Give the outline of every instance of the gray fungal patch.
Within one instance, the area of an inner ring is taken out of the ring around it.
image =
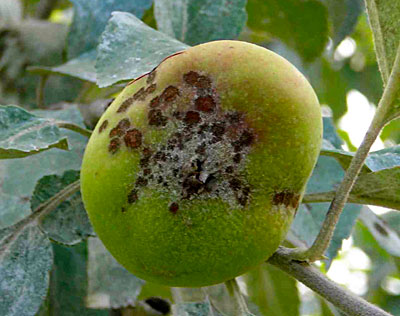
[[[219,98],[213,87],[212,80],[208,76],[194,72],[187,72],[182,79],[182,85],[166,87],[161,94],[154,97],[148,104],[148,125],[158,128],[167,128],[171,132],[163,144],[153,144],[147,147],[140,147],[140,169],[138,173],[132,190],[128,196],[128,202],[133,203],[140,198],[141,190],[147,186],[155,189],[171,199],[171,203],[168,208],[171,213],[176,214],[179,208],[179,201],[198,199],[221,199],[234,208],[243,208],[247,206],[251,199],[252,190],[246,178],[245,165],[248,154],[255,139],[254,131],[246,123],[244,115],[234,111],[222,111],[219,106]],[[192,96],[190,104],[186,101],[184,106],[178,107],[179,97]],[[142,144],[137,134],[132,134],[132,142],[138,149]]]

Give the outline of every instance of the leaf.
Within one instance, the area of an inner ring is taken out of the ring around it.
[[[72,315],[91,316],[105,316],[109,315],[109,311],[105,310],[98,310],[90,309],[85,306],[85,299],[87,288],[87,275],[86,271],[87,257],[87,243],[83,242],[71,247],[67,247],[53,243],[54,261],[54,265],[50,275],[50,286],[48,298],[48,311],[47,315],[68,316]],[[44,316],[46,315],[37,315]]]
[[[181,303],[172,305],[173,315],[176,316],[220,316],[222,315],[214,310],[209,302],[192,302],[190,303]]]
[[[376,1],[378,0],[367,0],[366,5],[370,23],[373,33],[376,52],[378,62],[384,84],[386,85],[392,69],[400,39],[400,2],[396,0]]]
[[[328,40],[328,13],[326,8],[320,1],[314,0],[301,1],[295,0],[279,1],[281,0],[248,0],[247,8],[248,16],[248,27],[255,32],[265,32],[271,36],[279,39],[296,50],[305,62],[309,62],[321,55]]]
[[[80,55],[97,47],[99,37],[103,31],[113,11],[122,11],[129,12],[140,18],[141,18],[145,11],[150,8],[153,0],[93,0],[89,1],[83,0],[70,0],[74,5],[74,17],[68,37],[68,55],[69,59],[78,57]]]
[[[59,148],[64,150],[68,150],[68,143],[66,138],[61,136],[59,129],[52,120],[41,118],[17,106],[0,106],[0,159],[4,159],[19,158],[35,154],[51,148]]]
[[[95,68],[96,54],[97,56],[96,50],[91,50],[77,57],[70,60],[64,64],[60,65],[56,67],[34,66],[29,67],[28,70],[33,73],[43,75],[54,74],[65,75],[77,78],[91,82],[96,83],[96,72]]]
[[[49,272],[52,266],[53,256],[50,242],[36,226],[28,226],[10,242],[4,252],[0,252],[0,314],[6,316],[35,315],[46,296],[49,280]],[[4,240],[13,230],[13,228],[7,228],[0,231],[1,247]]]
[[[344,38],[352,33],[357,23],[359,17],[363,11],[363,4],[362,0],[323,0],[327,4],[330,20],[332,21],[333,31],[333,46],[336,47]]]
[[[122,80],[132,79],[150,71],[161,62],[164,58],[184,49],[188,48],[188,46],[168,36],[149,27],[133,15],[128,13],[120,12],[114,12],[102,36],[101,41],[98,47],[98,55],[96,63],[96,68],[99,87],[105,87]]]
[[[373,33],[376,53],[378,63],[384,85],[386,85],[393,67],[400,41],[400,2],[396,0],[379,1],[375,0],[367,0],[366,3],[367,10],[370,23]],[[386,120],[389,121],[400,116],[400,99],[397,97],[386,116]]]
[[[13,26],[21,22],[22,16],[22,5],[20,1],[18,0],[2,0],[4,1],[0,1],[0,30],[4,28],[9,28],[7,27]]]
[[[238,36],[245,24],[247,16],[245,7],[246,5],[246,0],[178,0],[174,1],[164,0],[155,0],[154,12],[157,23],[158,30],[189,45],[195,45],[215,40],[228,39],[234,39]]]
[[[363,207],[360,214],[360,219],[362,222],[368,229],[382,248],[386,250],[390,254],[396,257],[400,257],[400,237],[396,231],[391,228],[388,224],[373,212],[367,207]]]
[[[42,230],[46,233],[48,237],[57,242],[68,245],[73,245],[78,243],[90,236],[94,235],[93,230],[86,213],[82,200],[80,192],[79,191],[62,203],[48,215],[41,219],[40,226]],[[79,171],[68,170],[62,176],[52,175],[41,178],[38,182],[33,193],[31,200],[31,208],[34,209],[59,192],[69,184],[79,180]]]
[[[79,170],[87,138],[77,133],[64,129],[60,131],[62,137],[68,137],[71,144],[71,150],[67,151],[58,149],[54,149],[42,152],[40,154],[18,159],[0,160],[0,228],[9,226],[15,223],[31,213],[30,206],[30,198],[39,179],[48,174],[56,174],[60,175],[69,170]],[[32,113],[36,115],[53,119],[71,122],[83,126],[83,120],[75,105],[64,110],[52,111],[33,111]]]
[[[280,270],[270,265],[264,263],[246,274],[245,277],[250,300],[258,306],[262,315],[273,316],[294,316],[299,315],[300,303],[299,295],[295,279],[292,278]]]
[[[144,282],[129,272],[116,261],[106,249],[98,238],[88,238],[89,257],[88,262],[88,289],[87,306],[91,308],[119,308],[134,304],[140,292]]]

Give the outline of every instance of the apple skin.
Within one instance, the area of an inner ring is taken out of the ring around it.
[[[81,173],[81,187],[84,204],[95,231],[106,247],[119,263],[139,278],[164,285],[184,287],[199,287],[220,283],[242,274],[269,258],[285,237],[303,194],[319,153],[322,136],[322,120],[319,102],[312,88],[303,75],[285,59],[262,47],[239,41],[215,41],[190,48],[167,58],[153,71],[131,82],[119,95],[100,119],[89,141],[84,155]]]

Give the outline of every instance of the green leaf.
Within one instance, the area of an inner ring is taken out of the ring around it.
[[[74,18],[68,38],[68,55],[69,59],[78,57],[80,55],[97,47],[99,37],[103,31],[113,11],[122,11],[129,12],[140,18],[141,18],[144,13],[152,4],[152,0],[93,0],[89,1],[83,0],[70,0],[74,5]]]
[[[367,0],[366,3],[369,20],[373,33],[376,52],[378,62],[384,84],[386,85],[392,69],[396,55],[397,50],[400,40],[400,2],[396,0],[388,0],[384,1],[374,0]]]
[[[101,41],[98,47],[98,55],[96,63],[96,68],[99,87],[104,87],[122,80],[132,79],[150,71],[161,62],[164,58],[184,49],[188,48],[188,46],[168,36],[149,27],[133,15],[128,13],[120,12],[114,12],[102,36]]]
[[[35,315],[46,296],[49,282],[49,272],[51,268],[53,260],[53,256],[51,246],[49,241],[43,233],[35,226],[27,226],[12,240],[5,245],[4,242],[9,235],[14,232],[14,227],[4,229],[0,231],[0,302],[0,314],[6,316]]]
[[[54,67],[36,66],[32,66],[28,68],[29,71],[35,74],[45,75],[52,74],[64,75],[73,77],[95,83],[96,81],[96,72],[95,68],[96,54],[97,56],[96,50],[91,50],[77,57],[70,60],[64,64]]]
[[[158,30],[189,45],[195,45],[215,40],[228,39],[234,39],[238,36],[245,24],[247,16],[245,8],[246,4],[246,0],[178,0],[174,1],[164,0],[155,0],[155,17],[157,22]]]
[[[48,237],[57,242],[68,245],[73,245],[78,243],[90,236],[94,235],[93,230],[86,213],[82,200],[80,192],[77,192],[65,201],[61,203],[58,207],[45,217],[41,219],[40,225],[42,230],[46,233]],[[59,192],[68,185],[79,180],[79,171],[68,170],[62,176],[54,175],[45,176],[39,180],[36,186],[31,199],[31,208],[34,209]]]
[[[397,232],[390,227],[388,223],[387,223],[373,212],[367,207],[363,207],[363,208],[360,214],[360,219],[362,222],[368,229],[382,248],[386,250],[390,254],[396,257],[400,257],[400,237]],[[399,215],[397,211],[398,217],[400,217],[400,213]]]
[[[71,247],[67,247],[53,243],[54,261],[54,265],[50,275],[50,287],[48,297],[48,310],[47,314],[39,315],[38,316],[52,315],[63,316],[81,315],[82,316],[108,316],[110,311],[104,310],[98,310],[90,309],[85,306],[85,299],[87,288],[87,275],[86,271],[87,257],[87,243],[83,242]]]
[[[129,272],[116,261],[106,249],[98,238],[89,238],[88,241],[89,256],[88,261],[88,289],[87,306],[91,308],[119,308],[134,304],[140,292],[144,282]]]
[[[250,29],[256,32],[265,32],[271,36],[279,39],[297,51],[304,61],[310,62],[322,54],[328,39],[328,13],[326,8],[319,0],[309,0],[305,1],[291,0],[282,1],[278,0],[248,0],[247,8],[248,16],[248,25]]]
[[[250,300],[258,306],[262,315],[271,316],[294,316],[299,315],[300,301],[296,280],[290,277],[285,273],[278,269],[265,263],[252,270],[245,275],[246,282]]]
[[[77,133],[64,129],[60,131],[62,137],[68,137],[71,144],[71,150],[67,151],[58,149],[54,149],[43,152],[39,154],[19,159],[0,160],[0,177],[2,181],[0,188],[0,228],[9,226],[15,223],[31,213],[30,206],[30,199],[38,180],[44,176],[50,174],[56,174],[60,175],[69,170],[79,170],[87,138]],[[83,126],[83,120],[75,105],[64,110],[54,111],[35,111],[32,113],[40,116],[58,120],[67,121]]]
[[[0,106],[0,159],[4,159],[19,158],[29,156],[51,148],[57,148],[67,150],[69,149],[67,139],[60,134],[60,131],[53,120],[41,118],[17,106]]]
[[[326,4],[328,8],[329,16],[332,23],[333,30],[333,34],[332,38],[333,42],[333,46],[336,47],[344,38],[352,33],[357,23],[358,18],[363,11],[363,0],[323,0]]]
[[[400,2],[396,0],[376,1],[378,0],[367,0],[366,3],[370,24],[373,32],[376,54],[379,67],[384,85],[386,85],[393,67],[400,41]],[[400,100],[398,96],[391,106],[391,110],[387,113],[386,118],[388,121],[400,116]]]

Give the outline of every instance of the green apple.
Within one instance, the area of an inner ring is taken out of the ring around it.
[[[269,258],[285,237],[303,194],[319,153],[322,136],[322,121],[319,103],[313,89],[302,74],[284,58],[262,47],[239,41],[215,41],[190,48],[167,58],[154,70],[132,82],[124,89],[100,119],[86,148],[81,174],[83,200],[94,230],[112,255],[127,269],[141,279],[170,286],[199,287],[222,282],[242,274]]]

